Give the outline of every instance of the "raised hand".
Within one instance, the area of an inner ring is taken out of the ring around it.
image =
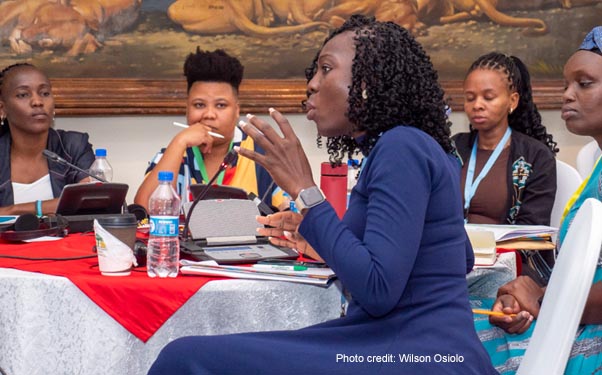
[[[255,116],[247,115],[247,122],[241,121],[239,124],[242,130],[252,138],[265,152],[264,156],[252,150],[238,148],[237,151],[240,155],[253,160],[264,167],[270,174],[275,182],[295,200],[301,190],[316,185],[313,179],[310,164],[304,151],[288,120],[279,112],[270,107],[270,115],[277,123],[283,135],[282,137],[266,122]]]

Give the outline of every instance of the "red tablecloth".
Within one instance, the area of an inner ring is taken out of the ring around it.
[[[142,267],[135,269],[130,276],[121,277],[100,275],[97,257],[87,259],[59,261],[53,260],[34,260],[0,258],[0,267],[16,269],[66,277],[100,307],[144,343],[161,327],[164,322],[207,282],[217,279],[197,276],[162,279],[149,278],[146,273],[146,269]],[[0,240],[0,255],[8,255],[30,257],[53,257],[57,258],[74,257],[93,254],[94,238],[93,234],[85,235],[76,234],[57,241],[29,243],[11,243]]]

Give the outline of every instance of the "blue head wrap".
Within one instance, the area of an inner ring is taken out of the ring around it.
[[[586,36],[578,50],[586,50],[593,51],[600,54],[602,50],[602,26],[597,26],[590,31]]]

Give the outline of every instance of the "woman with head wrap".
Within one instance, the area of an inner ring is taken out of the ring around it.
[[[477,320],[475,324],[479,332],[487,333],[480,336],[490,355],[494,364],[502,374],[514,373],[524,352],[526,345],[525,341],[530,338],[539,312],[541,302],[545,296],[545,288],[540,288],[530,277],[522,276],[500,288],[497,299],[493,304],[492,310],[518,314],[514,317],[503,317],[493,316],[486,320]],[[565,91],[563,95],[562,117],[569,131],[575,134],[593,137],[602,147],[602,25],[593,29],[587,36],[577,52],[570,57],[564,68]],[[579,330],[564,374],[597,374],[602,368],[602,352],[600,348],[602,344],[602,262],[599,260],[593,282],[581,320],[582,326]],[[599,159],[594,169],[569,202],[567,213],[562,222],[558,242],[562,242],[575,214],[587,198],[594,198],[602,201],[602,163]],[[558,306],[559,309],[572,308],[568,306]],[[501,331],[495,334],[491,329]]]

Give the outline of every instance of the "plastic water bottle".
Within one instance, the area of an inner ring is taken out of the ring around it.
[[[147,249],[147,273],[149,277],[176,277],[179,269],[179,228],[180,198],[172,186],[173,174],[171,171],[159,171],[158,176],[159,184],[149,199],[149,214],[150,228],[149,239]]]
[[[104,179],[107,181],[111,182],[113,177],[113,170],[111,166],[106,157],[107,153],[106,149],[96,149],[95,153],[96,159],[90,167],[89,172],[94,175]]]

